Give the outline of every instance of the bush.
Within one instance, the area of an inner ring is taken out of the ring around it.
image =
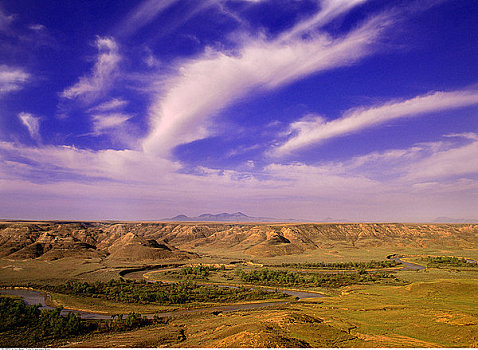
[[[31,334],[38,338],[54,337],[55,338],[62,338],[73,335],[77,335],[83,333],[86,328],[82,325],[81,320],[76,314],[70,313],[66,316],[61,316],[61,312],[62,308],[52,309],[54,310],[39,309],[39,305],[33,306],[25,305],[23,301],[5,297],[0,297],[0,331],[12,330],[20,327],[29,329]]]

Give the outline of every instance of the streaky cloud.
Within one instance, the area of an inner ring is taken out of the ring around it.
[[[12,15],[7,15],[7,14],[3,12],[2,8],[0,6],[0,31],[7,31],[10,25],[13,21],[14,20],[14,16]]]
[[[325,24],[339,16],[349,11],[353,8],[369,0],[323,0],[319,1],[321,9],[318,13],[310,18],[299,23],[290,30],[280,36],[280,40],[288,40],[295,36],[303,34],[305,32]]]
[[[5,65],[0,65],[0,95],[5,94],[22,89],[25,84],[27,83],[30,78],[30,74],[26,72],[22,69]]]
[[[319,33],[308,39],[296,38],[285,40],[246,39],[236,55],[208,50],[200,57],[183,62],[176,75],[171,77],[166,83],[165,92],[160,96],[150,110],[151,132],[143,141],[143,149],[147,152],[165,156],[176,146],[200,139],[210,135],[206,125],[216,113],[234,101],[254,91],[264,91],[271,90],[300,79],[308,75],[352,64],[375,51],[374,45],[382,31],[394,21],[384,15],[379,15],[370,19],[343,37],[333,39],[325,33]]]
[[[340,205],[343,214],[382,218],[388,215],[392,218],[423,216],[443,210],[455,213],[460,210],[476,207],[478,184],[474,178],[478,172],[475,160],[478,144],[473,135],[468,134],[460,140],[449,139],[427,144],[416,144],[409,148],[375,152],[340,162],[332,161],[312,165],[298,162],[289,164],[271,163],[262,170],[265,177],[261,179],[248,168],[243,171],[214,169],[202,167],[200,174],[189,174],[181,171],[181,164],[162,159],[140,151],[107,149],[98,151],[65,146],[49,146],[31,147],[9,142],[0,142],[0,188],[13,190],[18,194],[28,194],[36,204],[44,200],[45,196],[58,196],[81,200],[85,198],[96,198],[104,204],[121,200],[124,204],[132,200],[140,202],[155,200],[161,202],[161,210],[167,210],[169,204],[181,202],[192,207],[208,203],[212,207],[226,203],[248,207],[258,202],[274,205],[276,215],[288,212],[294,215],[313,215],[318,207],[331,213]],[[68,180],[54,180],[47,183],[36,183],[32,174],[56,174],[60,172],[76,175]],[[407,206],[410,202],[419,203],[418,209],[409,214]],[[127,215],[128,210],[125,204],[123,215]]]
[[[120,109],[124,107],[128,104],[128,101],[122,99],[116,98],[112,98],[114,99],[109,100],[91,108],[87,111],[92,112],[102,112],[116,110]]]
[[[411,180],[436,179],[442,180],[451,177],[475,175],[478,174],[478,162],[476,161],[478,153],[478,137],[475,133],[471,143],[459,147],[436,152],[431,156],[418,162],[412,168],[411,166],[407,177]]]
[[[79,98],[88,104],[103,96],[111,87],[118,73],[118,66],[121,60],[121,58],[117,44],[113,38],[98,36],[95,42],[98,52],[97,58],[91,74],[81,77],[77,83],[70,87],[64,90],[61,94],[62,98],[73,99]]]
[[[100,135],[109,130],[118,128],[133,116],[121,113],[106,113],[104,114],[96,114],[92,116],[94,135]]]
[[[178,1],[179,0],[165,0],[161,1],[155,0],[145,0],[130,13],[120,24],[117,29],[117,34],[120,36],[128,36],[133,34],[154,20],[158,15]]]
[[[419,96],[406,100],[389,102],[382,105],[365,108],[355,108],[344,113],[343,117],[330,121],[326,121],[322,116],[307,116],[295,122],[291,123],[290,128],[291,137],[281,145],[276,147],[269,152],[274,156],[283,156],[289,154],[294,151],[312,146],[333,138],[339,137],[377,126],[391,120],[422,116],[430,113],[435,112],[465,107],[478,104],[478,90],[463,90],[447,92],[438,91]]]
[[[40,129],[40,118],[35,116],[32,114],[24,112],[18,113],[18,117],[22,123],[27,129],[32,139],[38,141],[36,142],[41,142]]]

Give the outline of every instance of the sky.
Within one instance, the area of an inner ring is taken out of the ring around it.
[[[203,213],[236,212],[282,219],[323,220],[427,222],[439,217],[478,219],[478,2],[474,0],[208,0],[76,1],[2,0],[0,8],[0,219],[114,220],[156,220],[181,214],[196,216]]]

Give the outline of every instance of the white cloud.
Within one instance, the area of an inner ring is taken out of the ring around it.
[[[25,127],[27,128],[31,138],[39,142],[41,141],[40,130],[40,118],[33,115],[29,113],[22,112],[18,114],[18,117]]]
[[[453,138],[463,138],[473,140],[477,140],[478,142],[478,135],[472,132],[465,132],[463,133],[459,133],[443,135],[446,137]]]
[[[94,107],[89,109],[88,111],[91,112],[97,111],[98,112],[103,112],[121,109],[121,108],[125,107],[128,103],[128,101],[122,99],[114,98],[112,99]]]
[[[30,74],[26,73],[26,72],[19,68],[10,67],[6,65],[0,65],[0,95],[8,93],[14,91],[22,89],[27,82],[30,78]]]
[[[282,35],[281,38],[283,40],[289,39],[297,35],[300,35],[315,28],[325,24],[329,22],[339,16],[347,12],[354,7],[355,7],[369,0],[322,0],[320,2],[321,10],[316,14],[310,18],[299,23],[290,30]]]
[[[341,118],[326,122],[323,117],[313,116],[308,116],[290,125],[290,131],[293,136],[284,143],[272,150],[271,154],[277,156],[281,156],[296,150],[311,146],[329,139],[342,136],[379,125],[391,120],[408,117],[414,117],[435,112],[453,109],[478,104],[478,90],[462,90],[464,91],[441,92],[436,92],[402,101],[394,101],[378,106],[366,108],[358,108],[347,111]]]
[[[30,29],[36,31],[42,31],[46,30],[46,27],[44,25],[40,24],[34,24],[29,26]]]
[[[102,96],[112,85],[118,73],[118,68],[121,58],[117,45],[113,38],[103,37],[97,37],[95,44],[98,50],[98,54],[92,73],[89,75],[81,77],[77,83],[62,92],[61,96],[68,99],[81,98],[87,102],[91,102]]]
[[[7,30],[13,20],[14,20],[14,16],[5,14],[0,7],[0,31],[4,31]]]
[[[136,7],[118,27],[117,31],[119,35],[127,36],[132,34],[151,22],[161,13],[179,0],[165,0],[161,1],[155,0],[144,0],[140,5]]]
[[[96,114],[92,116],[93,126],[95,136],[96,135],[100,135],[109,130],[115,129],[123,125],[128,120],[133,116],[121,113],[110,113],[108,114]]]
[[[300,163],[284,164],[270,164],[262,169],[251,162],[243,165],[241,170],[198,168],[195,174],[183,173],[181,165],[143,152],[130,150],[106,150],[96,151],[64,146],[28,147],[14,143],[0,142],[0,190],[5,199],[27,193],[33,204],[50,197],[49,206],[60,201],[79,203],[96,208],[94,219],[100,219],[115,214],[117,218],[142,219],[156,219],[185,210],[227,210],[240,207],[252,212],[264,210],[264,216],[307,218],[319,218],[328,216],[352,219],[385,220],[422,220],[439,216],[462,214],[469,217],[478,203],[478,183],[475,179],[478,172],[475,160],[478,149],[478,142],[469,137],[447,138],[434,143],[416,144],[409,148],[375,152],[341,162],[329,162],[313,165]],[[62,179],[35,186],[35,177],[42,173],[44,179],[50,175],[67,174]],[[78,204],[73,213],[77,219],[85,210]],[[104,211],[105,205],[112,209]]]
[[[152,130],[143,142],[144,151],[165,155],[175,146],[208,136],[207,124],[218,111],[232,102],[255,90],[259,91],[273,89],[314,73],[352,64],[375,50],[372,46],[376,41],[382,29],[390,23],[386,17],[379,16],[370,20],[344,37],[333,39],[324,34],[318,34],[307,40],[299,38],[269,41],[261,39],[247,39],[236,55],[231,55],[210,50],[200,57],[183,63],[179,70],[179,74],[170,78],[165,87],[164,92],[150,110],[150,116]]]
[[[471,174],[478,175],[478,138],[466,145],[460,147],[439,151],[420,161],[410,165],[408,176],[411,180],[420,179],[441,179],[451,177],[473,175]]]
[[[144,57],[143,62],[150,68],[156,68],[160,66],[160,61],[151,53],[153,52],[147,52],[146,56]]]
[[[181,167],[177,163],[148,156],[141,152],[130,150],[115,150],[109,149],[96,151],[85,149],[80,149],[73,146],[52,146],[30,147],[15,143],[0,141],[0,155],[5,154],[12,155],[16,158],[24,159],[33,164],[32,167],[38,166],[43,171],[47,171],[51,168],[56,173],[61,171],[74,174],[78,177],[95,177],[104,178],[114,182],[119,181],[127,181],[131,183],[144,182],[154,185],[157,180],[158,174],[165,173],[170,173],[179,169]]]
[[[428,184],[435,183],[439,186],[450,179],[455,180],[461,177],[478,175],[478,164],[475,160],[478,154],[478,134],[467,132],[467,133],[443,135],[444,139],[436,142],[420,143],[415,144],[408,148],[387,150],[382,152],[375,152],[353,158],[340,164],[334,163],[335,170],[341,168],[343,173],[350,173],[361,174],[366,177],[388,182],[395,181],[402,183],[406,186],[424,182]]]
[[[299,34],[313,30],[364,1],[323,1],[322,11],[273,41],[260,38],[247,38],[234,55],[211,50],[195,59],[182,62],[182,69],[168,80],[151,111],[152,133],[144,140],[143,147],[148,152],[110,149],[97,151],[66,146],[28,147],[14,143],[0,142],[0,192],[5,199],[0,206],[0,211],[13,207],[20,213],[40,207],[58,220],[61,209],[72,218],[102,219],[114,216],[121,219],[156,219],[177,214],[176,210],[224,210],[245,208],[257,215],[254,210],[267,210],[263,216],[307,218],[334,217],[381,219],[387,218],[400,219],[448,210],[459,212],[476,206],[478,183],[472,178],[478,173],[473,156],[477,154],[476,133],[446,134],[446,141],[414,145],[410,148],[371,153],[345,161],[316,164],[270,164],[262,168],[261,163],[250,160],[239,166],[239,170],[198,168],[196,174],[189,174],[177,163],[163,158],[174,146],[209,135],[209,130],[205,129],[215,113],[232,102],[252,92],[273,89],[313,73],[353,63],[372,52],[383,26],[388,24],[388,17],[377,17],[341,38],[332,38],[324,34],[313,34],[304,40]],[[405,101],[394,101],[380,106],[348,111],[340,120],[348,119],[349,130],[359,130],[402,115],[416,115],[465,105],[477,97],[466,92],[436,93]],[[100,52],[92,73],[64,92],[66,98],[83,98],[91,101],[108,89],[116,77],[119,60],[118,48],[112,39],[98,38],[97,45]],[[121,112],[127,101],[120,99],[112,99],[88,109],[95,134],[115,133],[122,128],[130,132],[128,119],[132,116]],[[310,115],[290,125],[297,137],[303,136],[328,124],[322,116]],[[32,136],[39,135],[38,117],[22,112],[20,118]],[[141,5],[157,6],[155,14],[144,12],[136,17],[147,22],[161,11],[161,2],[146,1]],[[37,174],[49,179],[46,184],[37,182]],[[28,203],[15,199],[28,196]],[[93,217],[83,216],[89,211]]]

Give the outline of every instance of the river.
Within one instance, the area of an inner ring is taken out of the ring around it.
[[[165,317],[182,315],[194,313],[207,312],[227,312],[253,309],[279,305],[287,303],[287,301],[278,301],[274,302],[265,302],[249,303],[226,305],[188,310],[182,310],[152,314],[147,314],[141,315],[151,319],[155,315],[161,317]],[[46,300],[51,297],[47,294],[36,290],[20,289],[1,289],[0,294],[6,294],[19,296],[23,298],[24,302],[28,305],[41,305],[41,309],[54,309],[48,306]],[[161,271],[167,269],[169,270],[179,268],[178,266],[172,267],[171,265],[167,266],[150,266],[140,269],[125,270],[121,275],[126,278],[139,279],[143,278],[149,282],[158,282],[155,280],[149,279],[142,274],[146,271],[151,272]],[[317,292],[292,290],[286,289],[282,289],[278,291],[295,297],[298,299],[325,297],[325,295]],[[70,309],[62,309],[62,315],[72,312],[77,314],[84,319],[111,319],[110,315]],[[426,268],[420,265],[402,261],[399,256],[392,255],[387,258],[403,264],[402,270],[418,270]],[[224,288],[238,288],[238,286],[221,284],[216,286]],[[271,291],[276,289],[267,289]]]
[[[403,257],[396,254],[392,254],[387,257],[389,259],[405,265],[401,268],[397,270],[406,271],[411,271],[422,270],[426,269],[426,267],[415,263],[412,263],[401,260]]]
[[[163,267],[152,269],[149,266],[143,269],[135,269],[134,271],[122,274],[123,277],[129,279],[143,279],[149,282],[153,283],[157,282],[168,283],[173,283],[169,281],[162,281],[148,278],[148,277],[141,273],[145,271],[151,272],[155,272],[175,270],[181,267],[173,267],[175,268],[167,267],[165,268]],[[322,293],[310,291],[301,291],[285,289],[280,289],[279,292],[289,295],[293,296],[299,299],[311,298],[326,297]],[[206,283],[196,283],[202,285],[208,285],[215,286],[223,288],[239,288],[235,285],[220,284]],[[277,289],[266,289],[269,291],[274,291]],[[249,288],[254,289],[254,286]]]
[[[142,316],[150,319],[154,316],[163,317],[168,317],[177,316],[195,313],[210,312],[228,312],[246,310],[275,306],[288,303],[287,301],[278,301],[276,302],[265,302],[249,303],[225,305],[187,310],[180,310],[168,312],[163,312],[151,314],[143,314]],[[40,309],[55,309],[52,307],[48,306],[46,301],[50,296],[40,291],[25,289],[0,289],[0,294],[12,295],[22,297],[26,305],[41,305]],[[63,315],[70,313],[78,314],[83,319],[91,319],[100,320],[111,319],[111,315],[83,311],[70,309],[63,309],[61,313]]]

